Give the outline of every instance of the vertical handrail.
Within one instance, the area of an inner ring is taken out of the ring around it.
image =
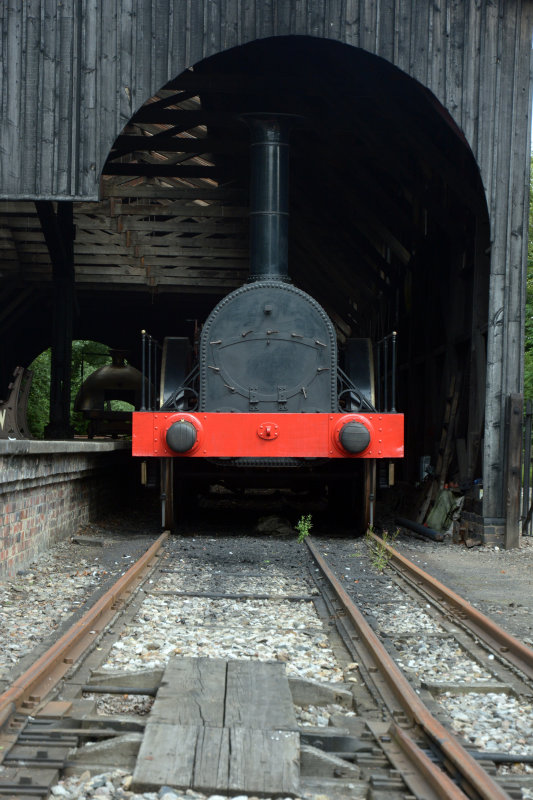
[[[397,359],[396,348],[397,332],[393,331],[382,339],[377,344],[377,397],[376,401],[377,409],[385,413],[396,413],[396,381]],[[389,352],[389,339],[390,341],[390,355]]]
[[[382,411],[381,404],[381,342],[378,342],[377,353],[377,391],[376,406],[378,410]]]
[[[148,385],[148,409],[153,411],[152,406],[152,338],[153,337],[149,336],[148,343],[148,374],[149,378]]]
[[[160,383],[158,375],[158,365],[159,363],[157,351],[159,347],[158,341],[154,341],[154,399],[155,411],[160,407]]]
[[[158,351],[161,352],[162,348],[158,341],[144,330],[142,330],[142,376],[141,399],[141,411],[155,411],[158,398],[158,375],[159,371],[158,358]]]
[[[146,411],[146,373],[145,364],[146,360],[145,356],[146,348],[146,331],[142,329],[141,333],[142,339],[142,346],[141,344],[142,351],[141,355],[142,361],[142,376],[141,399],[141,411]]]
[[[396,331],[393,331],[391,337],[392,342],[391,371],[391,412],[396,414],[396,339],[397,335]]]
[[[384,388],[383,409],[386,413],[388,410],[388,349],[388,335],[383,341],[383,351],[384,373]]]

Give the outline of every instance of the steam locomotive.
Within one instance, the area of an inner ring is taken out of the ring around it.
[[[291,119],[282,115],[257,114],[246,117],[251,136],[250,239],[250,275],[247,283],[225,297],[211,312],[201,330],[197,358],[191,367],[191,346],[188,338],[166,337],[162,347],[160,390],[157,409],[152,409],[152,398],[143,398],[141,410],[133,414],[132,452],[135,456],[162,459],[162,525],[170,525],[190,494],[190,483],[199,481],[223,483],[229,486],[269,485],[279,487],[299,483],[305,486],[326,485],[331,507],[348,517],[355,532],[361,532],[372,517],[376,460],[403,457],[403,415],[394,412],[394,382],[390,391],[392,410],[377,410],[372,347],[369,339],[350,339],[344,343],[341,369],[334,326],[319,302],[292,284],[288,275],[288,148]],[[143,346],[143,373],[155,358],[150,337],[145,336]]]

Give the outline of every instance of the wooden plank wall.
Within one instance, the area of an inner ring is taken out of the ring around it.
[[[3,0],[0,11],[0,199],[98,199],[99,176],[110,147],[135,110],[171,78],[207,56],[261,37],[292,35],[322,37],[364,49],[387,60],[429,88],[450,113],[472,148],[483,180],[492,227],[491,279],[487,339],[487,384],[484,463],[486,516],[503,517],[503,481],[501,472],[506,396],[521,391],[529,160],[531,34],[533,15],[533,0],[267,0],[62,0]]]
[[[529,64],[533,0],[365,0],[181,0],[65,0],[61,4],[54,0],[8,0],[0,4],[0,135],[0,198],[99,199],[99,173],[114,140],[135,111],[171,78],[207,56],[249,41],[270,36],[301,35],[331,39],[364,49],[388,60],[432,90],[462,129],[480,165],[491,211],[500,174],[526,152],[529,99]]]

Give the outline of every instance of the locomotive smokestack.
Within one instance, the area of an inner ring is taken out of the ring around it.
[[[288,189],[289,135],[291,123],[296,118],[288,115],[256,114],[243,117],[250,128],[251,134],[250,234],[250,281],[269,279],[288,281]]]

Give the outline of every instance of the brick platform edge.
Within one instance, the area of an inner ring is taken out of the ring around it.
[[[131,478],[131,465],[130,444],[125,442],[108,443],[46,442],[1,442],[0,453],[0,577],[12,577],[52,544],[74,534],[79,526],[93,520],[119,504]]]

